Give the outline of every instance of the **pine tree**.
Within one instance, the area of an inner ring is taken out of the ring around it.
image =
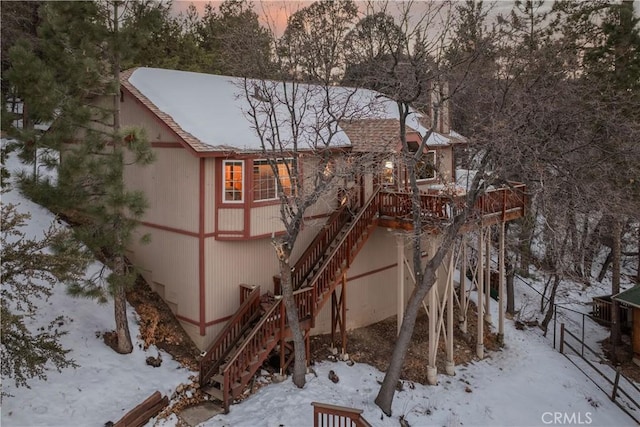
[[[135,282],[135,270],[126,264],[125,253],[138,219],[147,207],[143,194],[126,190],[123,179],[125,161],[143,164],[152,161],[152,155],[143,133],[136,129],[121,129],[119,108],[120,102],[119,74],[122,58],[129,56],[127,34],[119,31],[120,23],[131,9],[128,4],[117,0],[101,2],[48,2],[43,9],[44,22],[40,29],[44,67],[55,76],[60,94],[55,108],[56,120],[45,138],[61,150],[62,160],[58,168],[58,182],[55,188],[48,188],[53,209],[75,217],[80,224],[75,230],[76,235],[92,250],[102,256],[111,268],[106,277],[107,290],[96,283],[78,283],[68,288],[73,295],[105,298],[109,293],[114,299],[117,340],[113,348],[120,353],[132,352],[132,344],[127,320],[125,291]]]
[[[70,350],[64,348],[58,340],[67,333],[59,328],[64,321],[62,316],[54,320],[47,326],[34,331],[27,326],[28,322],[36,316],[38,303],[45,300],[51,295],[53,287],[59,282],[79,285],[86,283],[85,270],[92,258],[90,254],[72,235],[68,230],[52,225],[41,238],[25,235],[23,228],[31,215],[24,213],[20,213],[15,205],[3,203],[1,206],[2,228],[0,235],[0,257],[2,261],[0,268],[0,280],[2,284],[0,307],[1,328],[0,341],[0,355],[2,359],[2,375],[13,380],[17,387],[27,387],[30,379],[35,378],[46,379],[46,372],[51,366],[60,372],[63,368],[76,367],[75,362],[67,356]],[[4,189],[8,175],[6,169],[2,166],[3,184]],[[6,153],[3,148],[2,153],[2,164]],[[2,391],[2,396],[8,395]]]

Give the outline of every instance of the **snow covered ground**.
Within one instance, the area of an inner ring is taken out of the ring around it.
[[[202,426],[309,426],[313,424],[311,402],[315,401],[364,409],[365,418],[374,426],[398,426],[400,415],[412,426],[490,426],[578,424],[600,426],[635,425],[634,421],[624,413],[601,391],[563,356],[553,349],[549,338],[543,338],[538,329],[517,330],[507,320],[505,335],[506,346],[503,351],[489,353],[485,360],[456,368],[456,375],[452,377],[441,374],[437,387],[405,383],[404,391],[397,392],[393,407],[393,418],[384,417],[373,402],[384,374],[368,365],[360,364],[349,366],[343,362],[322,362],[314,366],[317,377],[310,373],[304,390],[297,390],[290,381],[266,386],[240,404],[231,406],[230,414],[216,416]],[[102,426],[107,420],[115,421],[157,389],[170,396],[178,384],[187,382],[193,373],[181,367],[165,353],[161,367],[153,368],[145,364],[146,357],[157,355],[157,349],[141,350],[137,345],[131,355],[118,355],[105,345],[99,335],[115,328],[111,304],[100,305],[90,300],[72,298],[66,295],[63,286],[57,286],[52,298],[42,302],[38,318],[30,327],[36,328],[59,315],[65,315],[63,345],[74,350],[69,354],[81,367],[60,372],[50,371],[46,381],[34,380],[30,382],[31,388],[16,388],[10,379],[2,378],[3,390],[14,396],[2,400],[2,426]],[[20,204],[19,211],[31,213],[32,218],[26,231],[30,235],[39,235],[55,219],[48,211],[26,199],[15,189],[2,195],[2,202]],[[519,285],[519,306],[531,311],[539,301],[528,288]],[[589,325],[588,335],[597,338],[606,334],[599,325]],[[136,314],[131,310],[129,315],[133,337],[138,334]],[[13,154],[7,161],[8,170],[15,170],[21,167]],[[165,426],[175,426],[178,420],[174,416],[156,423]],[[327,378],[329,370],[334,370],[341,380],[336,385]],[[497,307],[493,304],[493,319],[497,319]],[[579,307],[576,295],[569,295]]]

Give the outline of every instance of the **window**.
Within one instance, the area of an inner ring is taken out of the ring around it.
[[[273,167],[268,160],[255,160],[253,163],[253,197],[254,201],[272,200],[277,199],[280,195],[277,186],[277,179],[279,178],[285,195],[290,195],[292,191],[291,178],[289,172],[292,166],[292,159],[278,160],[276,164],[277,171],[277,177],[274,173]]]
[[[383,171],[382,180],[383,184],[388,185],[394,184],[394,163],[392,160],[388,160],[386,161],[385,162]]]
[[[419,180],[423,180],[434,179],[436,176],[436,151],[428,151],[424,153],[416,163],[416,178]],[[417,152],[420,146],[420,143],[413,141],[408,141],[408,147],[410,152],[415,153]]]
[[[436,175],[435,163],[436,161],[436,155],[435,151],[429,151],[423,154],[421,158],[416,164],[416,178],[419,180],[435,179]]]
[[[224,202],[239,202],[243,201],[243,161],[223,161],[224,175]]]

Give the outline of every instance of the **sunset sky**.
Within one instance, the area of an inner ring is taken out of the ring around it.
[[[270,28],[275,30],[276,35],[281,35],[285,28],[289,16],[296,11],[313,3],[313,1],[283,0],[253,0],[254,8],[261,18],[262,24]],[[195,5],[201,17],[206,4],[211,3],[217,7],[223,1],[199,0],[174,0],[173,5],[173,9],[176,13],[185,12],[191,3]],[[490,15],[507,14],[515,1],[507,0],[497,0],[493,2],[489,1],[485,2],[489,6],[493,4],[493,9]],[[365,12],[367,1],[355,1],[359,6],[361,13]],[[414,1],[418,8],[420,3],[426,3],[428,0]],[[393,0],[390,4],[394,4]]]
[[[279,36],[284,30],[288,17],[293,13],[299,9],[307,6],[314,1],[279,1],[254,1],[254,8],[261,18],[263,25],[274,29]],[[211,3],[216,7],[223,1],[197,0],[179,0],[173,2],[173,8],[176,13],[185,12],[191,3],[195,5],[200,15],[204,14],[204,8],[207,3]]]

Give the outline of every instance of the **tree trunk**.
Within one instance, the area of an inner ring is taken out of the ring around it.
[[[113,291],[115,311],[116,331],[118,340],[116,351],[123,354],[131,353],[133,349],[126,312],[126,290],[122,280],[118,280]],[[123,157],[116,154],[123,149],[119,138],[120,126],[120,60],[118,50],[119,46],[117,44],[114,50],[113,65],[113,70],[115,85],[115,92],[113,96],[113,119],[114,123],[113,130],[116,140],[114,140],[114,151],[118,159]],[[124,256],[120,253],[116,253],[114,263],[114,274],[120,279],[124,278],[126,273],[126,269]],[[118,32],[118,26],[119,14],[118,9],[119,1],[113,2],[114,33],[117,38]],[[123,248],[122,236],[118,234],[117,248]],[[121,210],[115,214],[120,217],[125,215]],[[123,191],[124,186],[121,182],[118,191]],[[116,225],[114,232],[121,233]],[[119,180],[123,180],[122,175]]]
[[[602,282],[605,276],[610,264],[611,264],[613,255],[613,250],[611,249],[608,254],[603,264],[597,279],[598,282]]]
[[[640,284],[640,226],[639,224],[638,231],[638,243],[637,241],[638,247],[638,260],[636,276],[636,283],[639,284]]]
[[[586,237],[585,235],[586,240],[584,252],[585,252],[584,259],[584,265],[585,279],[590,282],[591,278],[592,272],[593,261],[597,253],[599,246],[600,239],[599,237],[602,231],[602,227],[603,221],[602,216],[592,231]]]
[[[394,347],[389,367],[383,381],[382,385],[376,398],[375,402],[388,417],[392,415],[391,409],[393,398],[408,348],[411,342],[417,316],[422,305],[422,303],[432,286],[421,286],[414,289],[408,301],[403,319],[401,328]],[[435,282],[435,269],[431,269],[429,274],[431,283]]]
[[[531,209],[527,209],[527,213],[521,222],[521,229],[519,241],[520,263],[520,269],[523,275],[529,275],[529,269],[532,259],[531,245],[535,231],[535,219],[537,215],[531,214]]]
[[[305,377],[307,365],[305,340],[300,325],[298,312],[293,293],[291,270],[289,263],[290,255],[289,251],[280,251],[286,244],[279,244],[275,247],[278,255],[281,279],[281,290],[284,301],[289,328],[291,329],[294,346],[294,366],[292,380],[297,387],[301,388],[305,385],[306,379]]]
[[[549,298],[549,302],[546,314],[541,324],[541,327],[543,331],[543,336],[547,335],[549,321],[550,322],[553,317],[553,315],[555,304],[555,300],[557,289],[561,281],[561,277],[559,273],[554,273],[553,278],[553,283],[550,294]]]
[[[506,301],[506,313],[513,315],[515,314],[515,304],[514,285],[515,273],[516,269],[515,266],[515,262],[507,255],[508,251],[505,247],[505,267]],[[504,228],[505,240],[508,240],[509,232],[510,226],[509,228],[510,223],[506,221]]]
[[[514,291],[515,267],[513,263],[509,260],[509,257],[505,257],[505,266],[506,274],[505,272],[506,284],[506,313],[513,315],[515,314],[515,298]]]
[[[132,342],[130,334],[126,309],[127,302],[126,299],[126,292],[123,286],[117,286],[114,290],[114,308],[117,339],[117,346],[116,351],[121,354],[127,354],[132,352],[133,348]],[[114,273],[117,273],[117,270],[124,270],[124,261],[120,258],[116,260],[116,267]]]
[[[620,292],[621,256],[621,250],[622,224],[619,218],[617,217],[613,219],[612,236],[612,248],[611,252],[612,258],[612,286],[611,290],[613,296]],[[616,362],[615,351],[615,346],[621,345],[621,329],[619,311],[619,305],[616,300],[612,300],[611,321],[611,335],[610,339],[612,347],[612,361]]]

